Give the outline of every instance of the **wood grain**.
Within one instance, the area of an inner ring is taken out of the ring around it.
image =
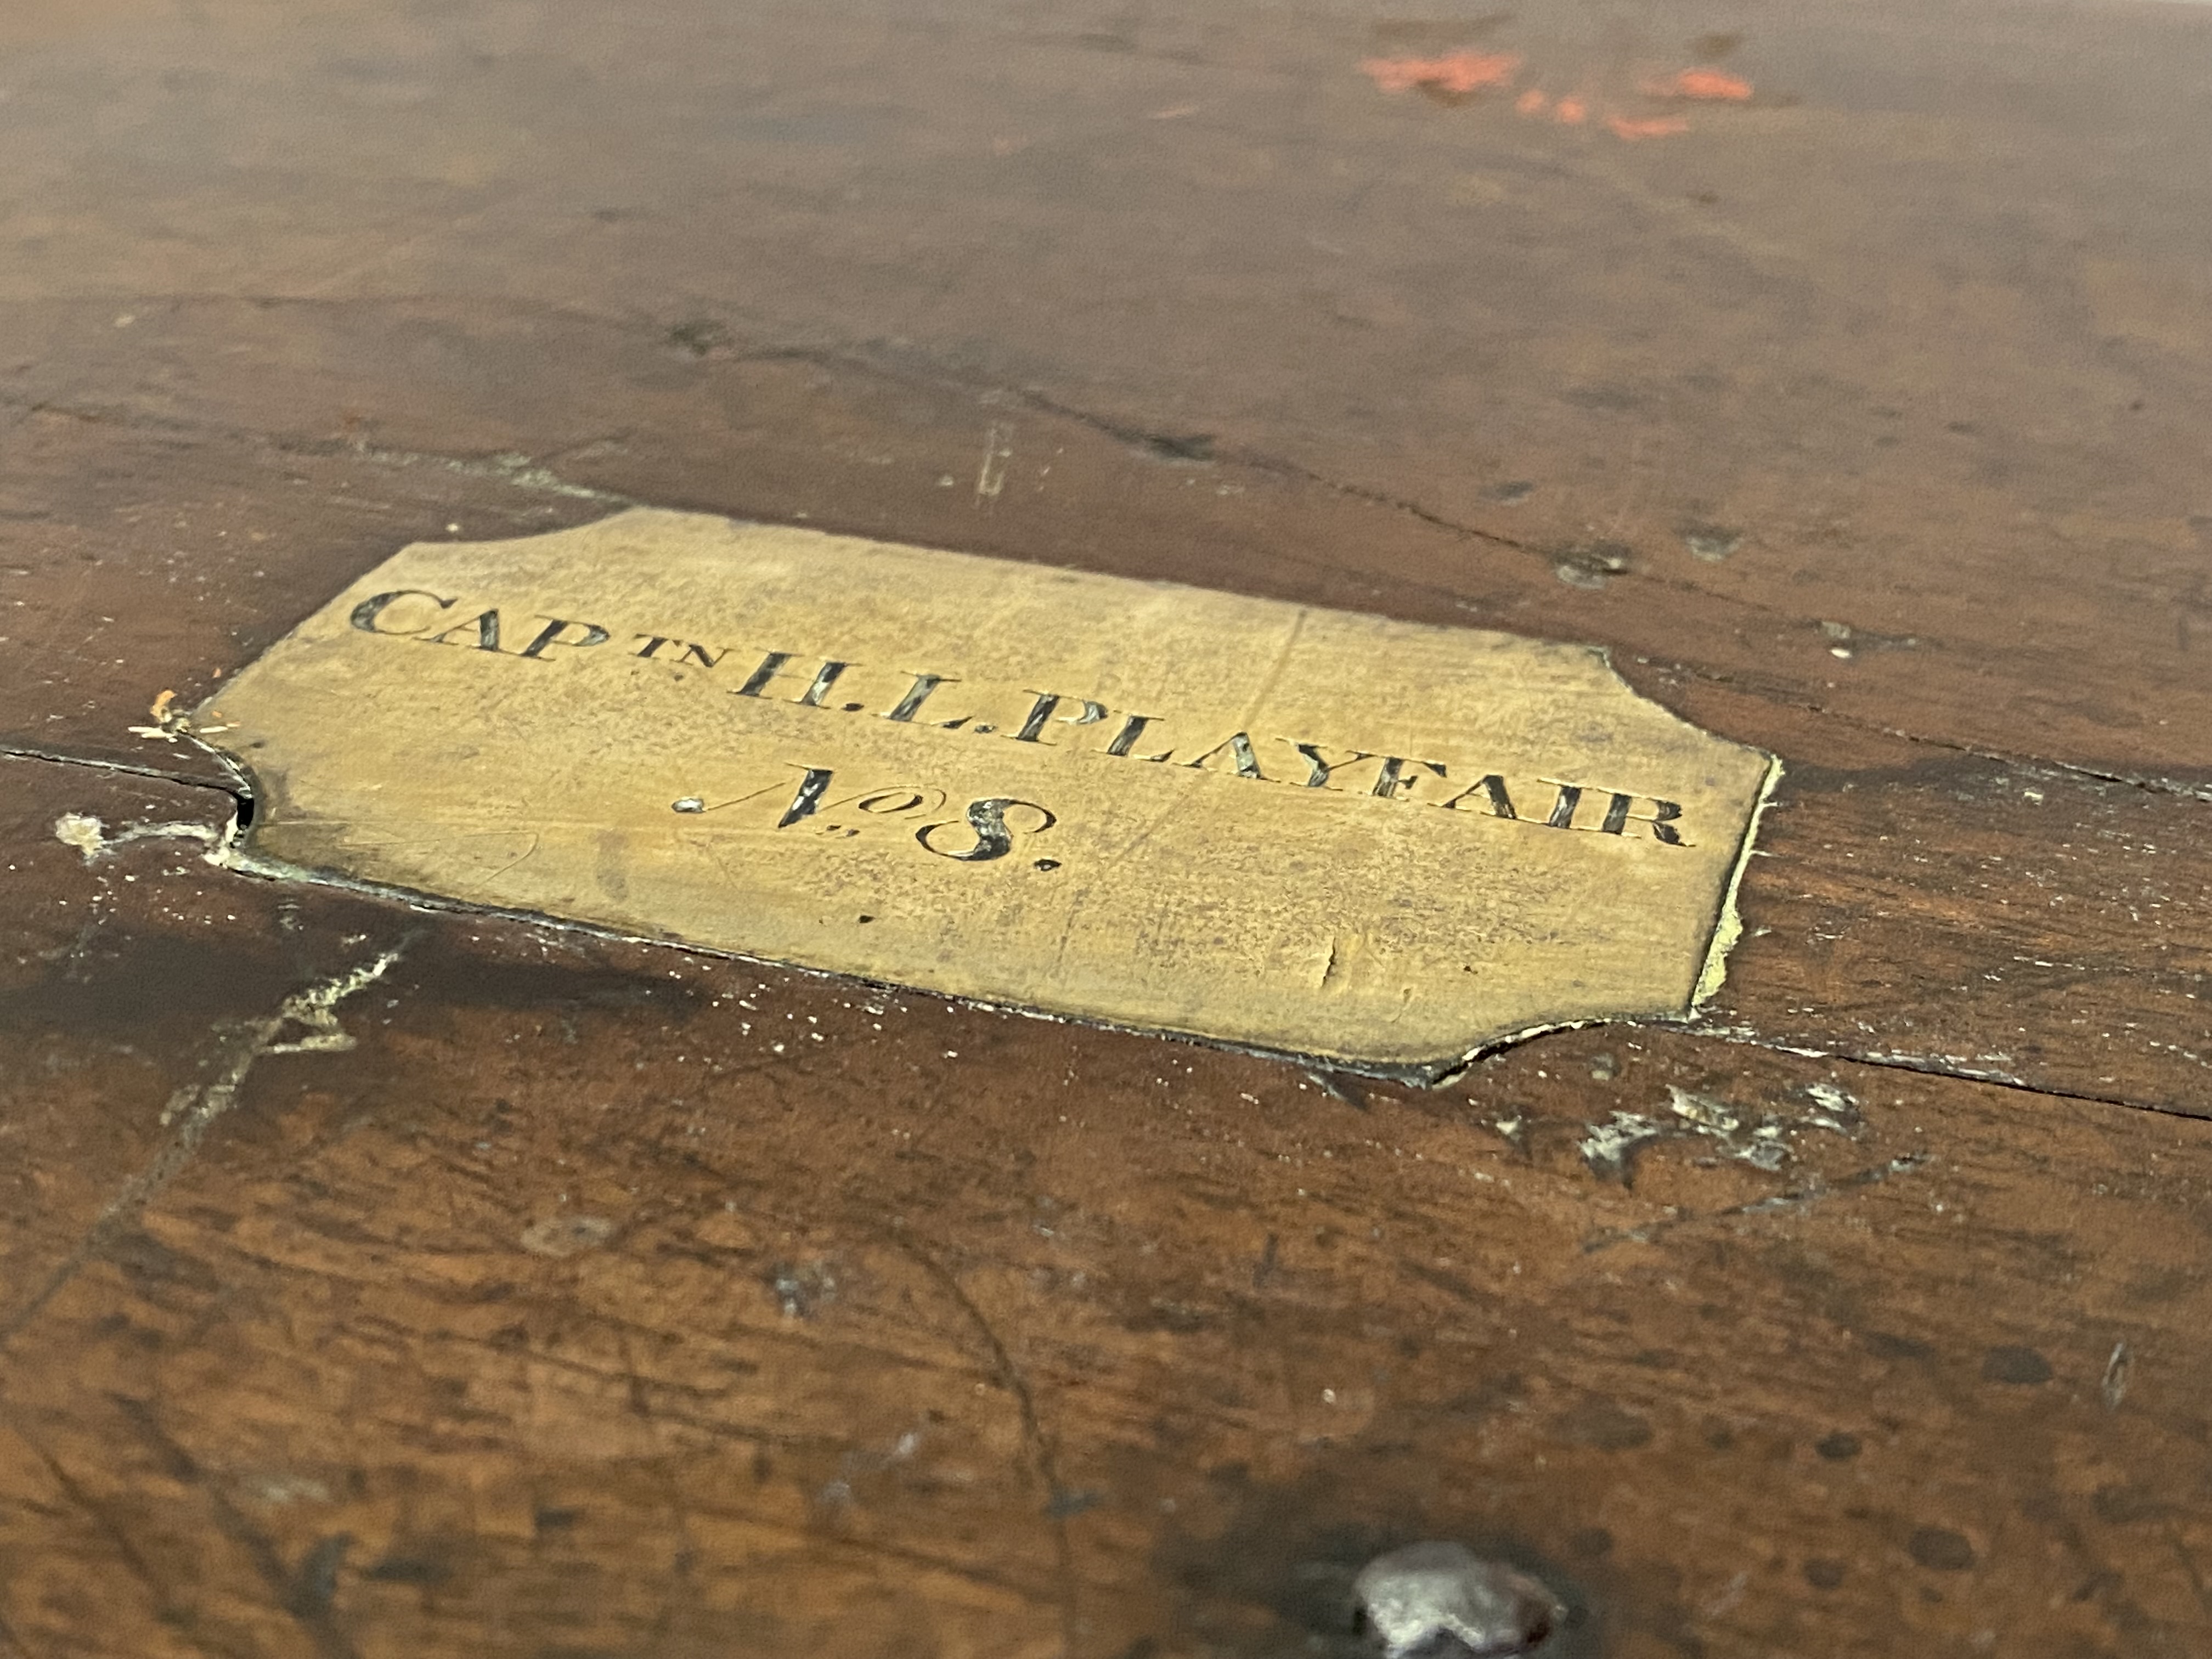
[[[1638,688],[1710,730],[1780,755],[1785,775],[1741,897],[1750,937],[1712,1022],[1755,1039],[2179,1112],[2208,1110],[2205,939],[2212,924],[2212,857],[2193,830],[2205,805],[2185,788],[1869,730],[1599,635]],[[129,733],[161,690],[191,704],[399,544],[453,534],[494,538],[604,516],[616,503],[558,494],[479,459],[464,469],[288,435],[281,444],[220,431],[177,434],[46,412],[12,459],[15,498],[46,502],[17,586],[29,648],[0,659],[15,678],[11,745],[217,781],[212,764],[184,745]],[[1053,477],[1087,539],[1042,544],[1115,574],[1202,576],[1218,586],[1435,622],[1476,622],[1550,637],[1590,638],[1573,605],[1591,596],[1536,571],[1527,588],[1467,601],[1381,568],[1386,558],[1417,571],[1441,533],[1383,508],[1291,480],[1262,524],[1231,537],[1210,519],[1250,498],[1191,488],[1188,471],[1134,455],[1120,441],[1078,426],[1066,431]],[[834,467],[830,482],[857,491],[836,527],[878,530],[912,500],[939,515],[922,523],[939,543],[1007,551],[999,518],[933,483],[956,459],[953,411],[943,411],[898,481],[864,459]],[[848,453],[867,457],[902,435],[863,398],[855,409],[831,392],[883,392],[870,376],[823,387],[781,362],[750,387],[780,431],[847,431]],[[1159,553],[1170,535],[1194,540],[1218,562],[1194,572]],[[1330,535],[1375,561],[1373,571],[1331,565]],[[176,599],[153,610],[131,600],[150,582]],[[1293,528],[1310,539],[1297,558],[1285,547]]]
[[[2207,1248],[2207,534],[2200,435],[2212,410],[2201,8],[1689,3],[1628,19],[1554,3],[1461,23],[1341,6],[1109,9],[1058,0],[747,6],[112,1],[0,9],[9,179],[0,217],[0,1652],[29,1655],[1150,1659],[1351,1654],[1349,1574],[1388,1544],[1456,1536],[1538,1571],[1577,1610],[1552,1656],[2196,1656],[2212,1640]],[[1741,898],[1748,932],[1701,1024],[1554,1033],[1421,1092],[543,926],[226,874],[198,857],[237,805],[199,757],[131,731],[161,691],[190,705],[400,544],[580,524],[638,501],[1608,647],[1638,690],[1788,768]],[[1518,84],[1638,110],[1643,80],[1716,64],[1755,92],[1652,141],[1375,85],[1362,58],[1464,49],[1519,54]]]
[[[8,1011],[21,1045],[6,1118],[40,1153],[9,1206],[7,1620],[29,1651],[811,1652],[1275,1651],[1305,1630],[1327,1637],[1361,1552],[1413,1535],[1462,1535],[1518,1553],[1573,1590],[1589,1650],[1893,1653],[1904,1641],[2093,1652],[2124,1628],[2136,1653],[2186,1653],[2203,1613],[2189,1576],[2212,1539],[2202,1491],[2206,1294],[2197,1271],[2212,1131],[2180,1119],[1656,1032],[1590,1030],[1527,1046],[1443,1093],[1325,1085],[1285,1066],[794,975],[222,876],[170,842],[142,841],[88,866],[40,820],[56,805],[192,815],[204,793],[149,804],[141,786],[18,761],[9,861],[41,878]],[[200,1152],[135,1212],[104,1207],[163,1155],[162,1106],[215,1076],[283,998],[397,946],[398,963],[334,1011],[354,1048],[261,1056]],[[76,1269],[28,1314],[21,1295]],[[88,1573],[121,1590],[87,1604]]]

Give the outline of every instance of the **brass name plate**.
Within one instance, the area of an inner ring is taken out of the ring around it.
[[[258,809],[238,862],[267,874],[315,872],[1116,1025],[1176,1032],[1375,1071],[1432,1076],[1499,1038],[1559,1023],[1689,1013],[1733,933],[1729,901],[1774,765],[1768,755],[1701,732],[1631,691],[1597,651],[700,515],[641,509],[533,539],[410,545],[276,644],[191,718],[196,735],[250,773]]]

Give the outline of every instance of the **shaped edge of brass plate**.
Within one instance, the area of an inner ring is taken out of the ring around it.
[[[231,768],[255,809],[222,856],[237,870],[586,928],[1106,1026],[1171,1035],[1358,1072],[1433,1082],[1485,1051],[1548,1029],[1613,1019],[1686,1019],[1719,985],[1739,929],[1734,902],[1779,762],[1690,725],[1629,687],[1601,650],[693,514],[634,507],[578,528],[498,542],[410,544],[283,636],[193,714],[168,722]]]

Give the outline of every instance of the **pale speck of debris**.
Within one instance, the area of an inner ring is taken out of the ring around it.
[[[96,817],[67,812],[54,821],[53,830],[56,839],[76,849],[90,862],[106,848],[103,822]]]

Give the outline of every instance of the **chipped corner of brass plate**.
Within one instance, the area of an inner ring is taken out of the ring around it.
[[[408,545],[283,637],[191,717],[197,737],[249,774],[257,809],[237,861],[260,872],[337,878],[1121,1027],[1168,1032],[1371,1073],[1431,1079],[1518,1034],[1603,1019],[1686,1018],[1717,986],[1736,930],[1733,896],[1778,766],[1766,753],[1704,732],[1633,691],[1598,650],[680,512],[633,508],[581,527],[516,540]]]

